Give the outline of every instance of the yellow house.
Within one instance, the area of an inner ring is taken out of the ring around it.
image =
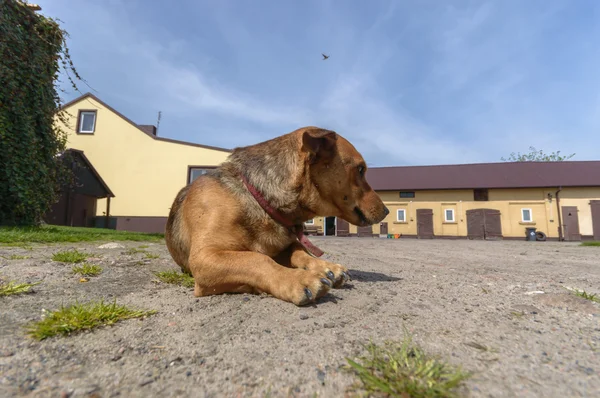
[[[98,200],[92,225],[87,220],[85,226],[105,227],[108,219],[108,227],[122,230],[153,232],[163,232],[171,205],[178,191],[187,184],[210,168],[214,168],[226,159],[231,150],[175,140],[157,136],[156,127],[152,125],[139,125],[129,119],[92,94],[88,93],[62,106],[68,115],[67,126],[56,120],[68,134],[67,148],[80,151],[114,196]],[[81,206],[73,206],[70,211],[81,211]],[[71,217],[71,219],[81,219],[81,217]]]
[[[575,241],[589,239],[600,240],[600,161],[564,161],[560,162],[511,162],[476,164],[369,168],[367,175],[368,181],[391,211],[388,217],[377,225],[360,228],[333,217],[317,218],[308,222],[323,231],[325,235],[437,238],[499,239],[526,239],[528,229],[535,228],[533,239]]]

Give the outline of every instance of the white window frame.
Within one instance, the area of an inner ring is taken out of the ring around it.
[[[396,212],[397,218],[397,222],[406,222],[406,209],[397,209]],[[399,216],[399,212],[402,212],[403,214],[403,219],[400,219]]]
[[[306,223],[304,224],[309,225],[314,225],[314,219],[311,219],[304,222]]]
[[[444,218],[445,222],[449,223],[450,222],[456,222],[455,219],[455,210],[450,208],[446,209],[444,209]],[[452,215],[452,219],[448,219],[447,215],[448,215],[447,211],[450,211]]]
[[[521,210],[522,222],[526,222],[528,223],[533,222],[533,213],[531,208],[522,208]],[[529,215],[530,219],[528,220],[526,220],[524,216],[525,212],[525,211],[529,211]]]
[[[97,112],[91,111],[81,111],[80,114],[80,118],[78,132],[82,134],[93,134],[95,130],[95,126],[97,117]],[[83,130],[83,126],[84,118],[85,115],[93,115],[93,122],[92,129],[90,130]]]
[[[209,166],[203,167],[199,167],[189,166],[188,180],[188,184],[190,184],[196,179],[192,179],[194,169],[195,170],[201,170],[205,171],[197,177],[195,178],[199,178],[202,174],[203,175],[207,173],[211,170],[215,168],[213,167],[207,167]]]

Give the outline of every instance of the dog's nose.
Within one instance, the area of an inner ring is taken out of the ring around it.
[[[390,212],[389,209],[385,206],[384,207],[384,213],[386,217]]]

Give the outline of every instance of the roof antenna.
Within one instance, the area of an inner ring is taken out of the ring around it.
[[[156,133],[158,136],[158,130],[161,118],[161,111],[159,111],[158,114],[158,116],[156,128]]]

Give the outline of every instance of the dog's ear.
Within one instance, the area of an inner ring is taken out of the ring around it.
[[[308,152],[311,163],[315,163],[321,160],[330,158],[334,155],[337,138],[337,134],[333,131],[329,130],[315,128],[307,130],[303,133],[303,150]]]

